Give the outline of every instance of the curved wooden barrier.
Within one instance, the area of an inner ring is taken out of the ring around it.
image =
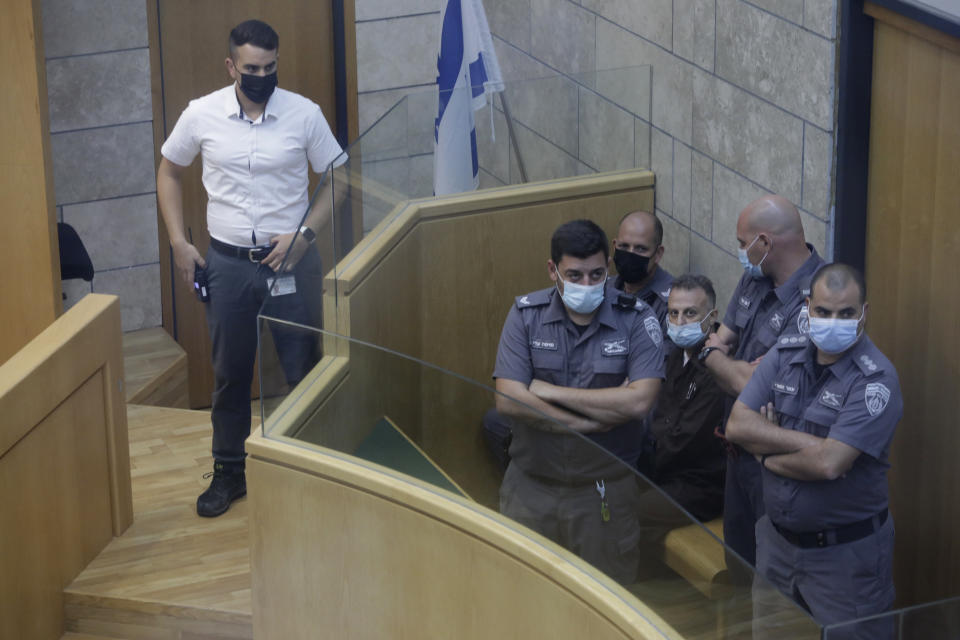
[[[59,639],[63,632],[63,590],[115,535],[122,533],[133,521],[121,340],[120,308],[116,296],[89,294],[0,367],[0,590],[0,638]]]
[[[255,637],[327,638],[662,638],[679,636],[640,601],[572,554],[495,512],[499,474],[488,464],[480,439],[480,416],[493,402],[490,394],[455,377],[387,353],[327,335],[323,361],[266,421],[267,436],[260,430],[247,440]],[[502,322],[515,295],[548,286],[546,267],[551,232],[562,222],[586,216],[598,222],[612,238],[623,213],[653,206],[653,174],[636,170],[484,191],[464,196],[404,203],[382,222],[327,276],[325,306],[325,328],[412,356],[489,384]],[[477,502],[350,455],[386,414]]]

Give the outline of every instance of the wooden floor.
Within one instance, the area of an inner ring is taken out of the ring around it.
[[[189,400],[186,352],[161,328],[151,328],[123,334],[124,370],[126,401],[130,403],[159,406],[189,408]]]
[[[67,631],[109,638],[136,639],[173,639],[252,638],[250,572],[246,499],[237,500],[226,514],[214,519],[199,518],[195,510],[196,497],[209,483],[201,475],[212,468],[209,412],[129,405],[128,416],[135,523],[120,537],[113,540],[65,591]]]

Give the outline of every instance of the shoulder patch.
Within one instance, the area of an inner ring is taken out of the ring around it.
[[[669,287],[659,293],[660,297],[665,300],[667,300],[671,291],[672,287]]]
[[[658,347],[663,341],[662,331],[659,324],[655,318],[651,316],[647,316],[644,320],[644,326],[650,338]]]
[[[518,308],[524,308],[528,307],[541,306],[549,303],[549,289],[548,289],[516,297],[516,304]]]
[[[871,416],[876,416],[883,412],[888,403],[890,396],[890,389],[881,383],[870,383],[866,385],[864,398],[867,409]]]
[[[797,328],[800,334],[805,335],[809,333],[809,314],[807,305],[803,305],[800,310],[797,317]]]
[[[790,335],[788,336],[784,336],[779,339],[777,343],[780,348],[797,348],[806,346],[808,339],[806,335]]]

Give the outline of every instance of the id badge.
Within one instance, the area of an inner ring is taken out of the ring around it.
[[[268,292],[270,296],[275,297],[292,294],[296,292],[295,275],[285,275],[273,278],[267,278],[267,282]]]

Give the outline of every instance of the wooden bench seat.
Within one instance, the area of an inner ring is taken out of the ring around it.
[[[664,538],[664,563],[685,579],[708,598],[716,598],[726,583],[726,574],[727,570],[724,549],[718,541],[723,539],[722,517],[700,525],[694,524],[674,529]]]

